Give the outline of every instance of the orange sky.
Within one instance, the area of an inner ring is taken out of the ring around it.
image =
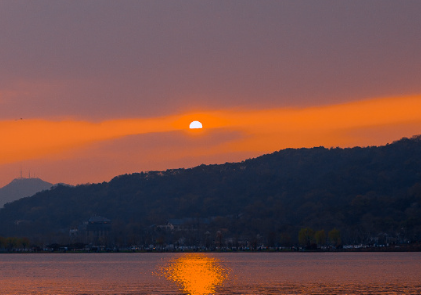
[[[193,0],[165,1],[59,1],[40,0],[36,1],[0,1],[0,188],[16,177],[34,175],[52,183],[62,182],[72,184],[107,181],[116,175],[134,172],[238,161],[285,148],[381,145],[420,133],[421,65],[421,40],[419,36],[421,1],[371,0],[280,1],[226,0],[199,1]],[[198,132],[188,131],[188,124],[194,120],[201,120],[205,128]]]
[[[15,176],[19,173],[18,165],[22,166],[25,171],[29,169],[50,181],[75,183],[108,180],[117,174],[154,169],[161,169],[183,167],[187,165],[197,165],[203,163],[221,163],[225,161],[236,161],[285,148],[294,148],[320,146],[331,147],[344,147],[378,145],[389,143],[402,137],[421,133],[421,96],[376,99],[333,105],[304,108],[286,108],[254,110],[240,109],[195,112],[184,114],[153,118],[123,119],[92,122],[73,120],[53,121],[38,119],[0,121],[0,129],[3,143],[0,147],[0,164],[4,167],[15,167]],[[89,174],[84,173],[86,164],[81,164],[79,173],[62,171],[58,172],[61,163],[79,163],[83,159],[90,163]],[[203,130],[188,130],[189,123],[196,119],[203,123]],[[108,169],[104,169],[98,162],[106,162],[115,161],[116,168],[108,163]],[[129,144],[120,144],[126,140]]]

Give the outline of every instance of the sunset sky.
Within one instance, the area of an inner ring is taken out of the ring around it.
[[[398,0],[266,1],[233,0],[185,1],[84,1],[0,1],[0,187],[21,175],[39,177],[49,182],[74,184],[107,181],[117,175],[135,172],[239,161],[281,149],[319,146],[342,147],[381,145],[421,133],[421,1]],[[203,123],[203,130],[188,130],[189,125],[194,119]]]

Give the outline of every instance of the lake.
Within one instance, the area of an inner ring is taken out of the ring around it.
[[[0,254],[0,294],[197,294],[366,294],[421,294],[421,253],[145,253],[75,254],[71,253],[57,254]]]

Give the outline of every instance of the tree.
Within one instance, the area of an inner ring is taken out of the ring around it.
[[[310,228],[302,228],[299,233],[299,241],[300,245],[307,247],[310,247],[313,242],[314,244],[314,230]]]
[[[18,242],[19,242],[17,238],[13,237],[9,237],[7,238],[6,239],[6,246],[9,251],[10,251],[15,248],[18,247]]]
[[[216,239],[217,247],[221,248],[222,246],[222,233],[221,231],[217,231],[216,235]]]
[[[341,243],[341,234],[339,230],[335,228],[330,231],[329,232],[328,234],[330,242],[335,246],[339,246]]]
[[[275,247],[276,241],[276,233],[272,231],[270,233],[269,231],[268,238],[268,247]]]
[[[20,243],[25,250],[26,250],[26,249],[30,244],[30,240],[28,238],[24,237],[20,239]]]
[[[286,247],[290,247],[292,246],[291,237],[288,232],[282,232],[280,236],[280,240],[281,246]]]
[[[315,240],[317,245],[320,246],[325,245],[326,243],[326,235],[325,230],[320,230],[315,233]]]

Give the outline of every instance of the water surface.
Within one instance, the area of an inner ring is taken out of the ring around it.
[[[324,294],[328,293],[339,294],[421,294],[421,253],[178,253],[76,254],[0,254],[0,282],[1,294]]]

